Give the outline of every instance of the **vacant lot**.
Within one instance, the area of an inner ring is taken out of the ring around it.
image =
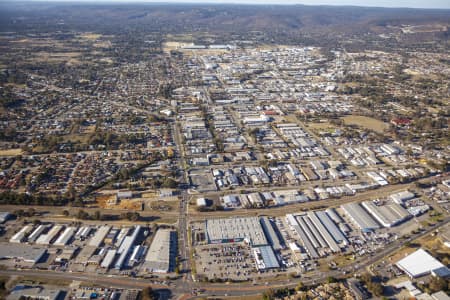
[[[21,155],[23,153],[22,149],[18,148],[14,149],[12,149],[0,150],[0,156],[12,156]]]
[[[350,115],[351,116],[346,116],[341,119],[343,119],[345,124],[348,125],[355,125],[369,129],[370,129],[376,132],[382,133],[384,130],[389,128],[389,124],[370,117]]]

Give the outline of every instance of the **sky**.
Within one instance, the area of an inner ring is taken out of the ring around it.
[[[291,4],[318,5],[347,5],[358,6],[381,7],[398,7],[421,8],[429,8],[450,9],[450,0],[359,0],[361,1],[353,0],[100,0],[100,2],[120,2],[124,3],[129,2],[140,2],[153,3],[151,2],[159,3],[163,2],[168,3],[217,3],[240,4],[282,4],[286,5]],[[35,0],[38,1],[55,1],[74,2],[87,1],[91,2],[94,0],[78,0],[74,1],[66,0]]]

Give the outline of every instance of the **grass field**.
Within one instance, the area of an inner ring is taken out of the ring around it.
[[[0,156],[14,156],[21,155],[23,153],[22,149],[18,148],[14,149],[12,149],[0,150]]]
[[[389,128],[389,124],[370,117],[363,116],[349,115],[351,116],[346,116],[341,119],[343,119],[345,124],[348,125],[355,125],[366,128],[372,130],[376,132],[382,133],[384,130]]]

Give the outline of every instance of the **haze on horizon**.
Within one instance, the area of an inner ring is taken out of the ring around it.
[[[372,7],[403,8],[447,9],[450,9],[450,1],[446,0],[431,0],[427,1],[419,0],[399,0],[395,1],[389,0],[366,0],[362,1],[350,0],[240,0],[242,1],[236,0],[97,0],[95,2],[132,3],[192,3],[225,4],[256,4],[260,5],[267,4],[292,5],[296,4],[311,5],[351,6]],[[67,0],[35,0],[33,1],[50,2],[94,2],[91,0],[79,0],[75,1]],[[15,1],[7,1],[11,3]]]

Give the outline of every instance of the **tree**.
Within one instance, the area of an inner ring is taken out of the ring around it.
[[[152,287],[145,287],[141,292],[141,300],[152,300],[157,299],[157,298],[154,291],[153,291]]]
[[[304,291],[305,287],[303,283],[304,282],[299,282],[295,288],[296,293],[297,292],[300,291]]]
[[[63,210],[62,214],[64,215],[62,216],[68,217],[69,215],[69,211],[67,210]]]

